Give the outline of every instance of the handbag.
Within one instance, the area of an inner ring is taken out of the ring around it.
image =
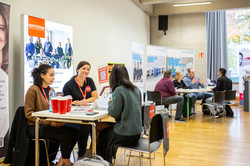
[[[100,156],[98,155],[96,155],[93,157],[94,156],[90,157],[84,158],[74,163],[74,166],[111,166],[112,164],[105,160]]]

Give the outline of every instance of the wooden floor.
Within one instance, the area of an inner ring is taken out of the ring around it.
[[[214,120],[207,116],[203,116],[201,111],[198,111],[196,115],[189,121],[185,123],[175,123],[171,118],[170,129],[170,149],[166,156],[166,165],[169,166],[246,166],[250,165],[250,113],[246,112],[243,112],[242,107],[238,107],[238,118],[221,118]],[[156,159],[152,160],[152,166],[163,166],[162,150],[162,146],[156,153]],[[130,165],[139,166],[139,158],[131,158]],[[127,157],[116,164],[118,166],[127,165]],[[143,165],[145,166],[149,165],[149,159],[143,159]],[[123,154],[123,150],[118,150],[118,156],[121,156]],[[201,107],[197,104],[198,110],[201,110]]]
[[[200,105],[197,105],[197,114],[191,118],[191,120],[185,123],[176,123],[170,118],[170,149],[166,156],[166,165],[169,166],[246,166],[250,165],[250,113],[246,112],[243,112],[242,107],[238,107],[238,118],[221,118],[214,120],[207,116],[203,116],[202,114]],[[163,166],[162,150],[162,146],[156,153],[156,158],[152,162],[153,166]],[[139,158],[132,157],[130,161],[130,165],[135,166],[139,166]],[[120,166],[127,165],[128,157],[125,157],[115,165]],[[118,149],[117,159],[118,158],[123,155],[124,150]],[[143,159],[143,166],[149,166],[149,159]]]

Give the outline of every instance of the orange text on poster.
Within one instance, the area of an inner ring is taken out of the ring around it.
[[[28,34],[29,36],[33,36],[43,38],[45,38],[45,20],[40,18],[29,16],[28,17]]]

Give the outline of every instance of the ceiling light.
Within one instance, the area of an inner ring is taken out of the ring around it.
[[[199,5],[207,5],[213,3],[210,1],[206,1],[208,2],[204,2],[190,3],[176,4],[171,5],[174,7],[188,6]]]

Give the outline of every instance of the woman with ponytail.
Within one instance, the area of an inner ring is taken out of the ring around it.
[[[32,116],[32,113],[35,112],[49,109],[49,91],[54,89],[49,86],[53,83],[55,77],[55,73],[53,67],[47,64],[43,64],[36,68],[32,71],[32,76],[34,80],[34,84],[28,90],[25,97],[25,115],[27,119],[28,128],[27,126],[28,134],[29,138],[35,138],[35,125],[36,117]],[[70,154],[78,138],[78,132],[75,128],[68,126],[64,125],[64,123],[53,122],[45,121],[41,121],[39,137],[43,139],[50,139],[55,141],[60,144],[61,154],[62,154],[57,166],[61,166],[63,165],[68,166],[72,166],[70,159]]]

